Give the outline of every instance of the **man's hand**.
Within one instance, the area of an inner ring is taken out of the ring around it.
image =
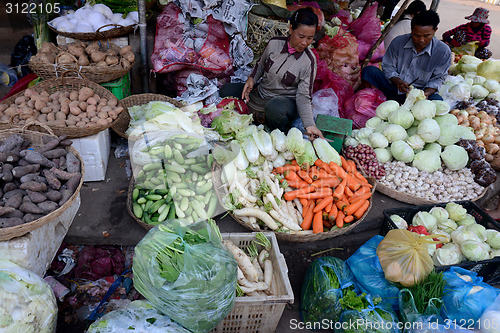
[[[397,87],[397,88],[400,92],[405,93],[409,92],[410,88],[410,85],[401,79],[396,77],[392,77],[390,80],[393,85]]]
[[[424,90],[424,94],[426,97],[427,98],[436,92],[437,92],[437,90],[433,88],[425,88]]]
[[[324,137],[321,131],[315,126],[310,126],[306,128],[306,131],[308,135],[310,140],[313,141],[317,138],[319,137],[323,139],[324,139]]]
[[[242,99],[245,100],[246,103],[248,103],[249,99],[249,95],[252,90],[254,86],[254,80],[252,77],[248,77],[248,78],[244,86],[242,94]]]

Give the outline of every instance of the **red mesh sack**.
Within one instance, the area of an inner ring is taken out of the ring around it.
[[[339,113],[343,108],[344,103],[354,94],[353,87],[346,82],[342,77],[328,69],[327,65],[325,61],[320,59],[318,53],[314,48],[312,51],[315,54],[317,62],[317,72],[313,87],[313,91],[315,92],[323,89],[332,88],[335,92],[339,100],[338,104],[339,108]]]
[[[184,69],[199,69],[203,74],[220,75],[228,75],[232,74],[232,62],[229,55],[229,37],[225,31],[222,22],[216,20],[210,15],[205,22],[198,25],[191,29],[188,24],[185,24],[185,19],[179,7],[171,2],[164,9],[157,19],[156,33],[153,53],[151,57],[154,72],[163,73],[173,72]]]
[[[367,88],[359,91],[346,101],[344,105],[343,112],[340,112],[340,117],[353,120],[353,128],[360,128],[365,127],[366,121],[376,115],[375,111],[378,105],[379,105],[387,99],[379,89]]]

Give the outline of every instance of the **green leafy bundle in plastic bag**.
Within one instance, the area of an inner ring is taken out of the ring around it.
[[[227,316],[234,305],[237,274],[237,265],[233,256],[223,247],[218,229],[214,224],[203,221],[185,227],[179,220],[171,220],[152,228],[135,248],[135,255],[133,264],[134,286],[145,297],[161,312],[186,328],[194,332],[208,332]]]

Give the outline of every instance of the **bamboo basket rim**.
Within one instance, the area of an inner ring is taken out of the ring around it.
[[[373,186],[371,190],[372,196],[369,200],[369,206],[361,218],[352,223],[347,226],[337,229],[315,234],[306,234],[277,232],[272,230],[263,229],[259,229],[252,227],[230,212],[227,213],[237,222],[248,229],[256,232],[263,231],[273,232],[279,240],[291,242],[309,242],[323,240],[333,238],[350,232],[358,226],[367,216],[371,209],[373,201],[372,197],[376,187],[376,181],[370,177],[366,179]],[[212,173],[212,179],[215,192],[222,207],[223,200],[223,196],[226,195],[223,184],[222,186],[221,174],[222,166],[214,162]]]
[[[100,27],[96,32],[86,33],[63,32],[56,29],[49,24],[47,24],[51,30],[58,34],[62,36],[80,40],[96,40],[113,38],[123,36],[133,32],[137,24],[132,25],[128,26],[124,26],[117,24],[108,24]],[[115,26],[117,27],[104,31],[99,31],[103,28],[108,26]]]
[[[171,97],[165,95],[152,93],[143,93],[141,94],[135,94],[127,97],[121,100],[121,105],[124,109],[120,114],[117,120],[119,120],[110,127],[122,138],[129,139],[129,137],[126,133],[131,119],[129,114],[128,109],[133,106],[146,104],[152,101],[161,101],[168,102],[179,108],[184,105]]]
[[[13,227],[0,228],[0,241],[7,241],[13,238],[22,236],[32,231],[49,223],[58,217],[72,205],[80,193],[83,182],[85,172],[83,160],[77,150],[72,146],[68,146],[66,149],[77,157],[80,162],[81,168],[81,179],[75,191],[67,202],[54,211],[36,220]],[[31,143],[30,147],[38,147],[38,145],[32,143],[32,138],[37,138],[42,143],[43,137],[48,137],[52,138],[56,137],[50,128],[42,124],[36,124],[36,122],[32,122],[20,128],[0,130],[0,138],[4,139],[9,136],[15,134],[19,134],[25,138],[29,138]],[[48,134],[30,130],[28,128],[35,124],[47,130]]]
[[[117,122],[124,110],[120,100],[118,100],[110,91],[96,83],[88,80],[84,78],[66,77],[67,71],[60,78],[42,81],[29,88],[38,92],[48,91],[49,93],[57,91],[64,91],[67,87],[75,88],[70,90],[79,89],[83,87],[90,87],[99,97],[108,99],[113,98],[117,99],[117,103],[117,107],[122,107],[123,109],[114,121],[105,125],[86,127],[81,127],[83,128],[73,126],[59,127],[60,126],[47,125],[57,136],[66,134],[69,139],[74,138],[80,138],[96,134],[111,127],[115,123]],[[24,96],[25,91],[24,90],[0,102],[0,104],[13,104],[16,98],[19,97]],[[14,124],[7,123],[0,123],[0,128],[20,128],[25,124],[19,123]]]

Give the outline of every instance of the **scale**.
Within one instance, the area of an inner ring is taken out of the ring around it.
[[[340,154],[342,149],[343,143],[346,137],[351,135],[352,131],[352,120],[319,114],[316,119],[316,125],[319,130],[321,130],[324,136],[333,148]]]

